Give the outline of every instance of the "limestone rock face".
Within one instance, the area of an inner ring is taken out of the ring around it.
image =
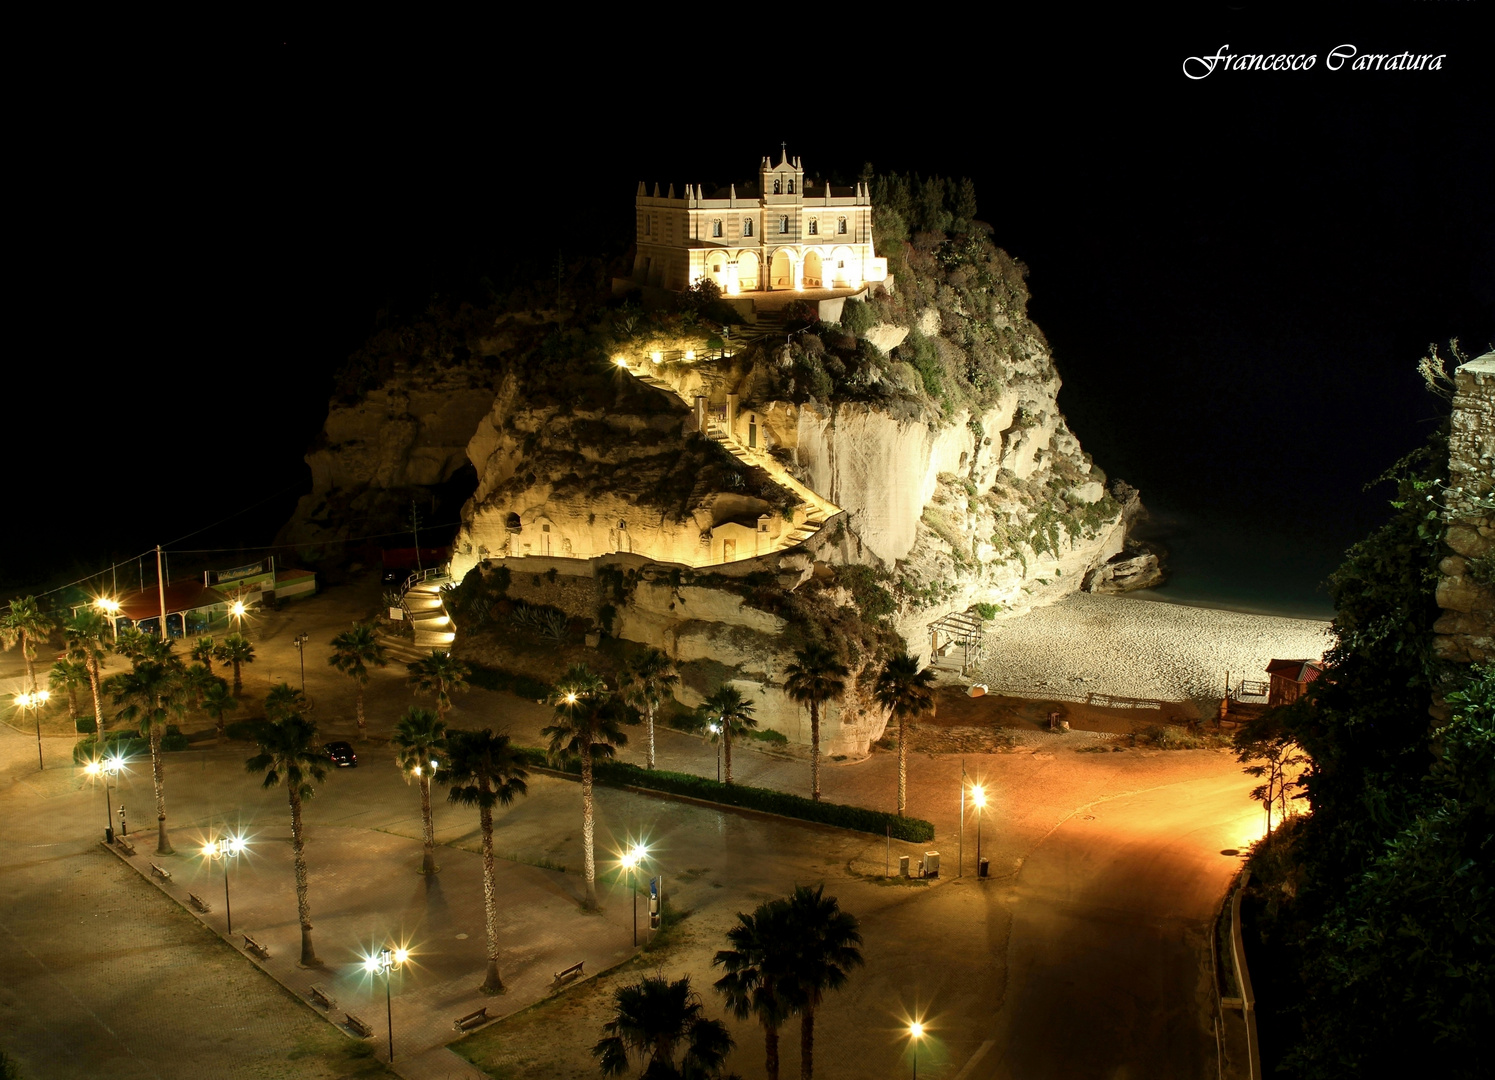
[[[1448,526],[1444,540],[1455,553],[1441,561],[1435,600],[1445,612],[1435,624],[1434,651],[1440,658],[1463,663],[1495,661],[1495,352],[1461,365],[1456,372],[1449,445]]]
[[[1090,571],[1084,579],[1083,590],[1093,593],[1113,594],[1151,587],[1161,583],[1164,577],[1157,557],[1153,552],[1130,549],[1119,553],[1100,566]]]

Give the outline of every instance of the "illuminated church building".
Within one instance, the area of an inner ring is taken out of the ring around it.
[[[872,237],[871,202],[867,184],[835,188],[820,179],[807,179],[800,159],[785,156],[777,166],[763,158],[756,193],[749,184],[740,195],[735,184],[706,196],[699,185],[686,185],[684,196],[678,198],[673,184],[662,197],[657,183],[651,196],[641,181],[636,198],[637,253],[632,278],[646,285],[678,290],[710,278],[728,295],[771,290],[854,289],[887,279],[886,260],[875,255]]]

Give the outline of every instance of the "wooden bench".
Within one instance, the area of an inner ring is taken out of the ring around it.
[[[558,983],[567,981],[580,975],[584,974],[584,960],[560,971],[555,973],[555,981]]]
[[[116,835],[114,842],[116,847],[127,855],[133,857],[136,853],[133,844],[121,836]]]
[[[330,1011],[336,1010],[336,1001],[327,992],[323,987],[317,985],[313,985],[310,990],[310,996],[313,1002]]]
[[[245,949],[263,960],[267,960],[271,957],[268,949],[257,942],[249,934],[242,934]]]
[[[150,863],[150,869],[152,874],[158,876],[164,881],[168,882],[172,880],[172,876],[171,872],[154,863]]]
[[[368,1038],[372,1037],[374,1033],[372,1027],[362,1020],[350,1013],[345,1013],[346,1021],[347,1026],[357,1034],[363,1037]]]
[[[458,1032],[466,1032],[484,1024],[490,1019],[487,1015],[487,1007],[485,1006],[476,1011],[454,1020],[453,1028]]]
[[[210,905],[196,894],[189,892],[189,900],[192,906],[198,911],[202,913],[210,913],[211,909]]]

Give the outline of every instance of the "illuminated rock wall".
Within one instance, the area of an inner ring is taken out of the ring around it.
[[[1457,369],[1450,438],[1449,525],[1445,540],[1454,553],[1442,560],[1436,598],[1444,613],[1435,624],[1435,650],[1440,657],[1459,662],[1495,662],[1495,509],[1495,378],[1495,353],[1489,353]]]

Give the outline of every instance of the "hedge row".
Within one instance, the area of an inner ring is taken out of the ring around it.
[[[466,681],[471,685],[485,690],[506,692],[532,700],[541,700],[547,698],[553,689],[549,684],[530,676],[468,661],[470,672]]]
[[[737,784],[728,785],[704,777],[662,770],[648,770],[629,763],[603,761],[594,764],[594,781],[610,786],[642,788],[885,836],[889,828],[894,838],[914,842],[928,842],[934,839],[934,826],[928,821],[852,806],[813,800],[784,792]],[[535,748],[519,748],[519,754],[528,766],[554,768],[543,751]],[[580,762],[573,758],[560,767],[571,774],[580,772]]]
[[[105,734],[105,756],[119,756],[129,761],[150,760],[150,748],[148,739],[134,732],[124,731],[114,731]],[[176,725],[169,725],[161,743],[163,752],[188,750],[188,741]],[[81,765],[95,759],[97,738],[90,736],[75,744],[72,755],[75,764]]]

